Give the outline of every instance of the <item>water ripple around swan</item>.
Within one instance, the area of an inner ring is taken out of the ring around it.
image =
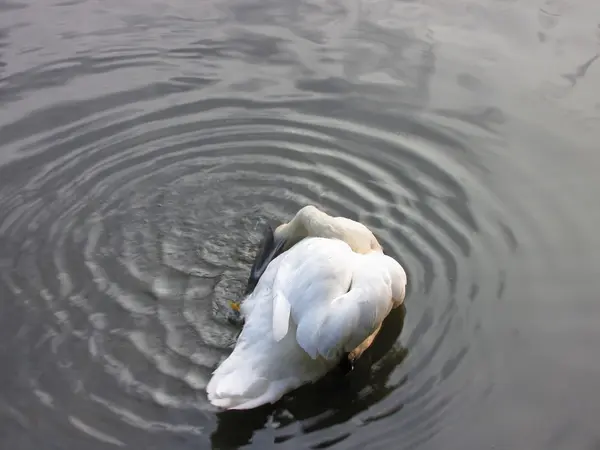
[[[38,342],[29,351],[53,356],[43,372],[54,381],[68,384],[78,401],[64,404],[34,375],[39,367],[30,367],[26,373],[33,391],[43,392],[49,408],[68,412],[72,426],[91,426],[97,413],[114,417],[138,429],[200,435],[210,411],[204,390],[211,372],[232,347],[237,329],[227,323],[227,300],[239,298],[265,224],[286,220],[304,204],[316,204],[330,212],[360,219],[376,232],[385,248],[408,268],[410,284],[407,306],[413,324],[404,330],[403,345],[397,344],[377,365],[372,379],[361,379],[353,407],[345,396],[339,405],[291,406],[293,414],[279,426],[284,436],[299,415],[308,440],[319,440],[352,417],[367,426],[385,427],[383,419],[404,406],[420,409],[420,414],[395,421],[394,427],[406,427],[406,447],[442,425],[454,402],[461,401],[461,382],[440,397],[440,384],[451,383],[478,332],[478,297],[496,294],[503,279],[502,260],[511,250],[506,242],[495,242],[496,261],[484,256],[491,251],[483,236],[504,230],[496,211],[484,209],[483,200],[469,197],[482,186],[457,162],[440,154],[443,144],[358,123],[339,115],[334,119],[314,113],[329,105],[326,101],[262,102],[230,98],[218,98],[188,102],[185,95],[173,93],[169,108],[126,114],[117,103],[108,112],[79,117],[77,122],[28,136],[26,155],[1,170],[3,180],[29,165],[30,175],[24,183],[10,183],[11,195],[3,194],[5,254],[19,254],[4,282],[21,301],[22,314],[35,314],[41,322],[24,325],[17,335]],[[84,110],[93,109],[86,104],[57,106],[59,111]],[[478,273],[486,273],[486,286],[478,284]],[[453,139],[437,129],[435,134],[449,141]],[[420,356],[407,358],[407,348]],[[25,125],[14,123],[6,126],[20,129]],[[118,435],[104,438],[121,442]]]

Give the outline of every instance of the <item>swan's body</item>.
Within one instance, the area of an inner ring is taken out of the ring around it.
[[[377,253],[383,253],[382,247],[372,232],[363,224],[344,217],[336,217],[328,215],[311,204],[300,209],[288,223],[280,224],[272,234],[267,236],[262,248],[255,259],[248,282],[248,288],[246,294],[252,292],[270,262],[277,256],[292,247],[303,239],[309,237],[318,237],[341,240],[350,246],[353,251],[360,254]],[[372,343],[379,332],[379,327],[368,337],[346,356],[350,367]],[[239,304],[232,302],[232,307],[239,310]]]
[[[345,233],[323,226],[323,230],[334,236],[303,238],[270,262],[259,278],[255,290],[243,302],[241,309],[245,324],[232,353],[215,371],[207,387],[208,397],[213,405],[228,409],[247,409],[274,402],[287,393],[304,384],[316,381],[338,364],[347,354],[359,349],[360,353],[368,347],[391,309],[402,304],[405,295],[406,275],[402,267],[393,259],[383,254],[378,244],[373,250],[370,231],[365,234],[369,251],[358,254],[355,250],[360,239],[354,239],[354,245],[338,238]],[[292,221],[275,231],[275,240],[293,235],[283,233],[294,225]],[[346,233],[350,243],[356,234]]]

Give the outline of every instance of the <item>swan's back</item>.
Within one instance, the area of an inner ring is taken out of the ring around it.
[[[215,371],[207,387],[208,397],[213,405],[230,409],[246,409],[274,402],[290,391],[302,385],[319,379],[335,366],[346,346],[337,344],[358,340],[372,324],[360,317],[365,315],[370,319],[387,314],[391,308],[390,288],[384,287],[386,272],[368,274],[378,260],[367,255],[358,255],[345,243],[339,240],[320,238],[306,238],[271,262],[252,293],[243,303],[241,309],[245,319],[245,324],[232,353]],[[383,299],[378,306],[372,306],[364,295]],[[371,278],[379,276],[380,281],[370,292]],[[366,328],[353,339],[352,332],[361,327]],[[354,276],[354,283],[361,287],[360,277],[364,278],[361,290],[352,285]],[[341,300],[335,308],[331,305],[334,299]],[[353,292],[354,298],[345,298]]]

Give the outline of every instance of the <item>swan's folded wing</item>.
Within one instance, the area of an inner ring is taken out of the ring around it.
[[[314,359],[319,355],[329,360],[337,359],[356,348],[378,328],[392,308],[391,289],[384,276],[378,273],[386,269],[367,261],[361,262],[361,255],[347,253],[329,260],[323,259],[318,270],[313,273],[310,282],[299,283],[299,289],[290,292],[288,299],[291,306],[291,317],[297,325],[296,338],[299,345]],[[354,274],[359,271],[368,271],[372,274],[368,282],[355,280]]]
[[[379,327],[391,308],[390,298],[377,295],[376,291],[366,291],[362,289],[354,289],[349,292],[333,300],[327,309],[322,310],[322,318],[317,328],[313,331],[318,353],[326,359],[331,360],[339,359],[345,353],[349,353],[357,347]]]
[[[319,238],[309,238],[297,244],[286,253],[279,266],[273,284],[273,335],[276,340],[281,340],[288,332],[291,317],[295,325],[299,327],[296,331],[297,339],[302,348],[313,357],[317,357],[313,334],[321,319],[322,308],[327,306],[333,299],[348,291],[352,272],[351,248],[341,241]],[[300,327],[301,317],[304,325]]]
[[[385,269],[352,252],[349,246],[339,241],[315,238],[312,242],[301,243],[291,250],[277,273],[278,294],[274,296],[274,310],[281,310],[283,314],[274,314],[274,331],[280,324],[288,332],[289,317],[296,325],[296,339],[299,345],[314,359],[320,355],[326,359],[333,360],[339,358],[342,354],[353,350],[377,329],[391,308],[391,293],[379,271]],[[372,273],[371,281],[353,286],[353,276],[358,271],[368,271]]]

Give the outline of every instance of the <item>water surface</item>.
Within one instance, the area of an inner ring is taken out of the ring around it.
[[[600,254],[599,153],[600,131],[600,3],[590,0],[331,1],[254,0],[170,1],[0,1],[0,445],[7,449],[202,449],[209,448],[464,449],[597,449],[600,445],[600,359]],[[240,297],[265,224],[282,222],[307,203],[365,222],[377,234],[386,250],[406,267],[410,282],[405,311],[394,316],[367,363],[346,380],[330,379],[286,397],[278,405],[246,413],[220,413],[208,404],[204,390],[212,371],[231,349],[238,329],[227,321],[228,301]]]

